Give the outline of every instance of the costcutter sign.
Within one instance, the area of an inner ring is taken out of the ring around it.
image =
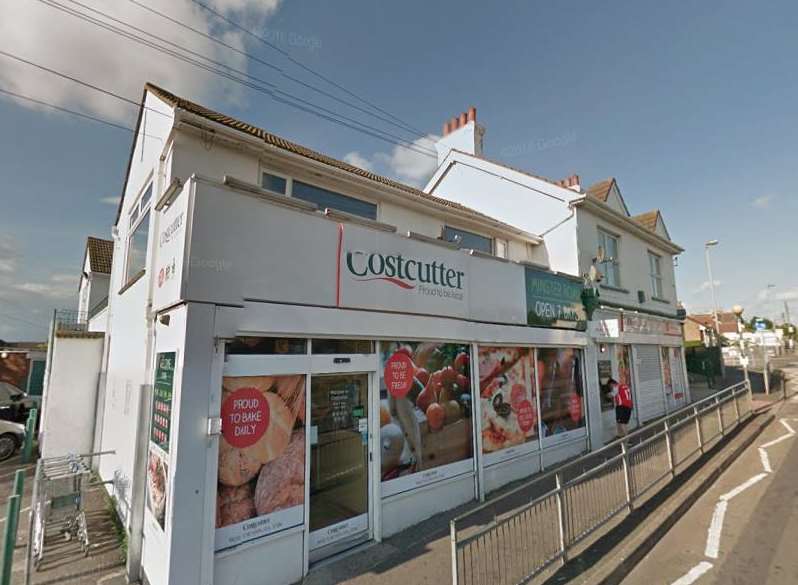
[[[463,302],[466,271],[447,266],[445,261],[438,259],[429,260],[424,258],[404,257],[401,253],[389,254],[359,250],[346,250],[346,267],[350,275],[358,282],[380,281],[407,291],[415,291],[419,294],[438,296]]]

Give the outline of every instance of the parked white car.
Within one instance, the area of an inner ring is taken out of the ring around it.
[[[25,426],[19,423],[4,420],[0,420],[0,461],[4,461],[12,457],[17,450],[21,447],[24,442],[26,433]]]

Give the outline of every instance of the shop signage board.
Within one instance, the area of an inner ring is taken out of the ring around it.
[[[158,220],[159,228],[155,238],[155,280],[153,294],[153,302],[156,309],[171,305],[181,300],[183,292],[182,288],[185,260],[184,256],[185,250],[188,217],[189,187],[185,186],[168,207],[161,210]]]
[[[169,445],[171,428],[172,406],[176,352],[157,353],[151,420],[151,435],[150,440],[165,452],[169,452]]]
[[[552,327],[585,330],[587,321],[587,317],[581,298],[583,287],[581,283],[577,280],[527,266],[525,270],[527,321],[529,325],[544,327]]]
[[[165,530],[169,489],[169,473],[170,469],[169,458],[172,414],[172,406],[176,360],[176,352],[161,352],[156,355],[156,366],[153,387],[153,397],[151,414],[147,474],[147,509],[161,529]]]
[[[682,331],[679,322],[665,319],[654,318],[637,314],[623,314],[622,331],[626,333],[630,333],[654,335],[682,336]]]

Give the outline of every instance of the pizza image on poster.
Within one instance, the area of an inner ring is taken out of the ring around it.
[[[305,374],[282,376],[224,376],[221,411],[222,427],[219,442],[219,458],[216,515],[216,551],[300,524],[304,521],[305,468]]]
[[[480,387],[482,448],[484,453],[490,453],[537,439],[538,432],[537,397],[534,368],[534,352],[533,348],[509,347],[480,347],[478,356]]]

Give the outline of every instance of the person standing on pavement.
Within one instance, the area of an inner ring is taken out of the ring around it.
[[[624,383],[619,384],[616,380],[610,378],[608,384],[611,388],[610,393],[613,399],[615,406],[617,433],[619,438],[624,437],[627,433],[627,426],[630,419],[633,406],[630,389],[628,385]]]

